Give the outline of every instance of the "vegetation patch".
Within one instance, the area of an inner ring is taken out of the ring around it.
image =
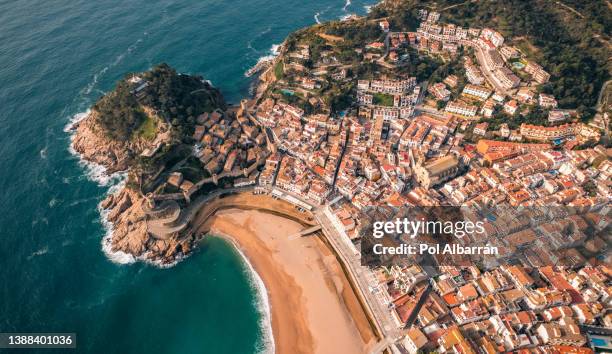
[[[109,138],[120,141],[127,141],[135,135],[150,136],[155,133],[155,122],[147,122],[147,116],[143,111],[142,107],[148,107],[155,111],[157,116],[166,121],[172,123],[180,137],[187,131],[195,125],[195,118],[204,112],[210,112],[218,107],[225,108],[225,103],[220,93],[200,76],[180,75],[166,64],[160,64],[150,71],[136,75],[130,74],[120,81],[112,92],[102,97],[94,104],[93,109],[98,115],[98,122]],[[132,80],[140,76],[140,80]]]
[[[157,134],[157,125],[158,123],[156,118],[145,115],[145,118],[136,132],[136,136],[144,139],[149,141],[154,140]]]
[[[283,77],[284,68],[283,61],[281,60],[279,60],[277,64],[275,66],[274,71],[275,77],[277,80],[281,80]]]
[[[373,104],[375,105],[388,106],[393,106],[394,102],[394,97],[390,95],[379,93],[375,93],[373,96]]]

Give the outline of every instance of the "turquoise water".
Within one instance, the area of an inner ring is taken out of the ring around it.
[[[270,0],[194,0],[136,1],[31,0],[0,2],[0,332],[77,332],[78,353],[254,353],[265,347],[264,327],[256,289],[240,256],[226,242],[216,239],[207,239],[194,256],[170,269],[160,269],[144,264],[119,265],[110,261],[101,250],[101,240],[105,233],[97,208],[109,187],[88,177],[87,171],[68,150],[70,136],[63,130],[74,115],[84,111],[127,72],[145,70],[163,60],[182,72],[202,74],[220,88],[229,102],[236,102],[248,92],[250,82],[243,74],[292,30],[314,23],[316,15],[322,21],[338,18],[349,12],[364,13],[364,5],[373,1],[354,1],[344,11],[345,0],[288,1]]]

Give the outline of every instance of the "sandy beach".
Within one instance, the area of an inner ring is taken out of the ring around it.
[[[339,264],[333,254],[317,236],[301,237],[291,237],[297,232],[305,228],[298,223],[279,216],[255,210],[230,209],[218,212],[205,223],[200,229],[222,237],[229,238],[243,252],[262,279],[266,287],[271,306],[272,326],[277,353],[364,353],[376,341],[367,319]]]

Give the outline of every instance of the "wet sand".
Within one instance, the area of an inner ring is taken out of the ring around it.
[[[369,323],[337,260],[328,248],[317,236],[295,237],[295,233],[306,228],[298,223],[279,216],[255,210],[230,209],[218,212],[203,224],[200,229],[231,240],[246,256],[265,284],[271,306],[272,327],[277,353],[364,353],[376,341]]]

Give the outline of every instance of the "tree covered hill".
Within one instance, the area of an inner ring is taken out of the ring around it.
[[[419,9],[433,10],[441,12],[441,21],[455,24],[466,27],[490,27],[500,31],[507,39],[511,39],[510,44],[516,46],[541,65],[551,74],[551,81],[542,88],[544,92],[553,94],[558,98],[560,106],[566,108],[576,108],[590,116],[599,92],[604,82],[610,78],[610,29],[612,21],[612,13],[606,0],[564,0],[560,1],[542,0],[493,0],[489,1],[477,0],[460,1],[452,0],[423,1],[418,0],[388,0],[370,14],[369,18],[379,18],[389,16],[392,26],[399,26],[407,30],[415,30]]]
[[[130,141],[147,122],[147,116],[144,111],[144,107],[154,110],[158,116],[175,127],[188,130],[194,125],[196,117],[204,112],[209,112],[217,108],[225,108],[225,103],[219,91],[213,87],[199,76],[193,76],[179,74],[167,64],[160,64],[149,71],[139,74],[130,74],[118,83],[115,89],[98,100],[93,107],[93,111],[97,113],[97,121],[109,138],[120,141]]]

